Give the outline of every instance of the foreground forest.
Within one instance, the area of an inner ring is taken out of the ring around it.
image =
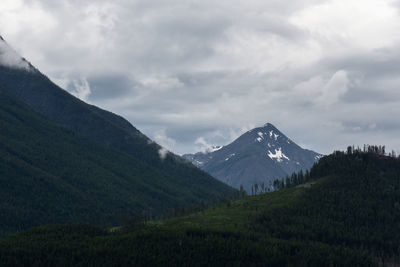
[[[383,155],[380,151],[366,150],[351,150],[346,153],[337,152],[323,158],[311,170],[305,182],[290,186],[275,192],[248,197],[233,201],[228,201],[221,205],[186,216],[154,221],[144,221],[139,218],[132,218],[121,227],[105,229],[84,224],[41,226],[6,238],[0,241],[0,254],[1,264],[7,266],[101,266],[208,265],[285,266],[372,266],[400,262],[398,257],[400,245],[400,159]]]

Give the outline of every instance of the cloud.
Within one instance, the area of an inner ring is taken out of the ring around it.
[[[340,70],[333,75],[329,81],[320,88],[318,93],[313,102],[317,105],[321,105],[327,107],[329,107],[334,104],[338,102],[340,98],[348,91],[348,79],[346,71]]]
[[[195,149],[198,151],[205,152],[209,151],[212,147],[214,145],[212,145],[208,143],[207,142],[204,138],[205,137],[200,137],[196,139],[194,143],[197,145],[199,145],[198,148]]]
[[[158,151],[160,158],[162,161],[165,160],[169,152],[169,150],[173,150],[174,146],[175,146],[176,142],[175,140],[167,136],[166,131],[166,129],[158,129],[154,134],[154,140],[159,144],[162,146]]]
[[[162,147],[162,149],[161,147],[158,151],[160,158],[162,161],[165,160],[169,152],[168,150]]]
[[[154,140],[159,144],[169,150],[173,150],[174,146],[175,146],[176,142],[175,140],[171,138],[166,135],[166,129],[161,129],[157,131],[156,131],[154,135]]]
[[[82,78],[78,79],[75,79],[71,81],[70,82],[67,86],[66,88],[70,93],[79,98],[85,101],[88,101],[88,97],[89,97],[91,93],[91,89],[89,84],[86,78]]]
[[[124,116],[143,132],[168,149],[180,154],[195,151],[210,144],[223,145],[253,127],[271,122],[298,143],[325,154],[358,142],[387,144],[388,148],[400,149],[400,124],[396,121],[400,114],[400,74],[398,68],[400,61],[400,39],[398,33],[400,22],[399,6],[392,1],[372,0],[360,1],[322,0],[292,0],[289,5],[283,1],[239,0],[204,1],[184,0],[140,0],[136,1],[74,0],[5,0],[0,7],[0,31],[17,51],[64,88],[83,99]]]
[[[20,56],[5,42],[1,36],[0,37],[0,65],[15,68],[29,70],[31,69],[28,62],[27,62]]]

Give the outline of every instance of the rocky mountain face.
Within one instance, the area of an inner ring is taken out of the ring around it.
[[[241,185],[249,192],[254,184],[260,184],[264,183],[267,188],[274,179],[290,175],[294,172],[309,169],[322,155],[313,151],[301,148],[271,124],[267,123],[263,127],[259,127],[249,131],[242,135],[230,144],[208,152],[199,152],[195,154],[187,154],[182,156],[187,160],[190,161],[198,167],[204,170],[220,180],[238,189]]]

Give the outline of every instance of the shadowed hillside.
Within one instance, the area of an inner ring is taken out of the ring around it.
[[[153,215],[159,215],[172,208],[214,199],[224,194],[228,195],[232,193],[232,189],[188,164],[184,167],[188,170],[184,179],[172,176],[128,154],[96,142],[73,131],[55,124],[11,96],[0,88],[0,236],[41,224],[75,222],[87,222],[105,225],[116,224],[119,216],[140,214],[144,211]],[[180,165],[174,166],[179,171]]]

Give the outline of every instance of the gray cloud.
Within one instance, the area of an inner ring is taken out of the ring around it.
[[[134,89],[140,85],[133,81],[126,76],[118,74],[112,75],[106,73],[104,74],[98,74],[94,76],[90,76],[88,79],[88,83],[90,84],[91,89],[91,93],[89,97],[89,101],[95,102],[98,100],[107,99],[111,99],[120,98],[130,94],[130,93],[134,93]]]
[[[400,14],[397,6],[388,1],[374,0],[363,2],[355,0],[341,1],[294,0],[290,2],[253,0],[245,1],[143,0],[136,1],[74,0],[7,0],[0,8],[0,31],[17,51],[64,88],[89,102],[123,115],[142,131],[172,151],[179,153],[193,152],[203,145],[224,145],[250,128],[271,122],[299,144],[323,153],[342,148],[349,144],[378,143],[400,151],[400,124],[397,119],[400,115],[400,73],[398,69],[400,61],[400,38],[397,33],[400,25]]]

